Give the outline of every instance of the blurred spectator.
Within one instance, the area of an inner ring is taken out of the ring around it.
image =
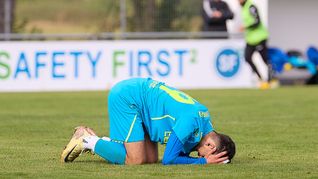
[[[233,13],[227,4],[227,3],[221,0],[203,0],[203,18],[204,20],[203,31],[222,32],[227,32],[227,30],[226,21],[229,19],[233,19],[234,15]],[[227,34],[222,37],[227,38]]]
[[[252,2],[252,0],[239,0],[240,3],[242,7],[242,15],[243,23],[242,32],[244,29],[245,33],[246,46],[245,51],[245,58],[247,62],[248,62],[252,69],[257,75],[261,81],[260,89],[266,89],[270,88],[270,84],[269,83],[271,79],[272,70],[268,60],[268,50],[267,46],[268,32],[266,28],[261,21],[260,16],[256,7]],[[255,65],[252,60],[252,56],[254,52],[256,52],[261,53],[260,54],[263,60],[268,67],[268,76],[267,80],[261,76]]]

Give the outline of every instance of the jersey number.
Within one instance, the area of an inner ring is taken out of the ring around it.
[[[190,104],[194,104],[195,102],[195,100],[193,98],[186,94],[180,91],[173,89],[171,89],[165,86],[161,85],[160,88],[160,89],[164,91],[168,94],[175,100],[181,103]]]

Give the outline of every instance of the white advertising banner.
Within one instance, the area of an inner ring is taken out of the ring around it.
[[[103,90],[111,88],[114,84],[121,80],[136,77],[150,77],[156,80],[162,81],[175,87],[185,89],[220,88],[245,88],[253,86],[251,78],[251,71],[242,58],[244,46],[244,40],[232,40],[138,40],[116,41],[68,41],[28,42],[0,42],[0,91],[59,91],[82,90]]]

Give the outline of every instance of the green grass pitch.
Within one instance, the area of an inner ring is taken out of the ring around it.
[[[318,178],[318,87],[293,87],[265,91],[249,89],[223,90],[192,90],[186,92],[208,107],[213,118],[213,124],[217,131],[230,135],[237,144],[237,153],[232,163],[228,165],[216,165],[194,166],[189,165],[177,166],[164,166],[159,163],[150,165],[134,166],[119,166],[107,164],[104,160],[97,156],[83,155],[72,163],[64,164],[60,163],[59,154],[70,138],[74,127],[80,125],[86,125],[93,128],[101,136],[108,135],[107,92],[74,92],[52,93],[0,93],[0,178],[110,178],[162,177],[220,178]],[[160,160],[163,154],[163,147],[160,147]]]

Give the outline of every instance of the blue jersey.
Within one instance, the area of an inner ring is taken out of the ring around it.
[[[111,138],[115,137],[118,140],[125,140],[125,142],[136,141],[140,138],[134,136],[137,136],[143,134],[141,130],[148,133],[151,141],[166,144],[172,131],[174,132],[183,145],[183,153],[189,153],[198,144],[203,136],[214,130],[210,120],[210,115],[207,108],[188,95],[174,88],[168,86],[161,82],[155,81],[149,78],[148,79],[140,78],[135,78],[119,82],[111,91],[109,97],[109,109],[111,133]],[[124,130],[125,130],[125,137],[119,138],[117,134]],[[127,121],[127,125],[122,122]]]

